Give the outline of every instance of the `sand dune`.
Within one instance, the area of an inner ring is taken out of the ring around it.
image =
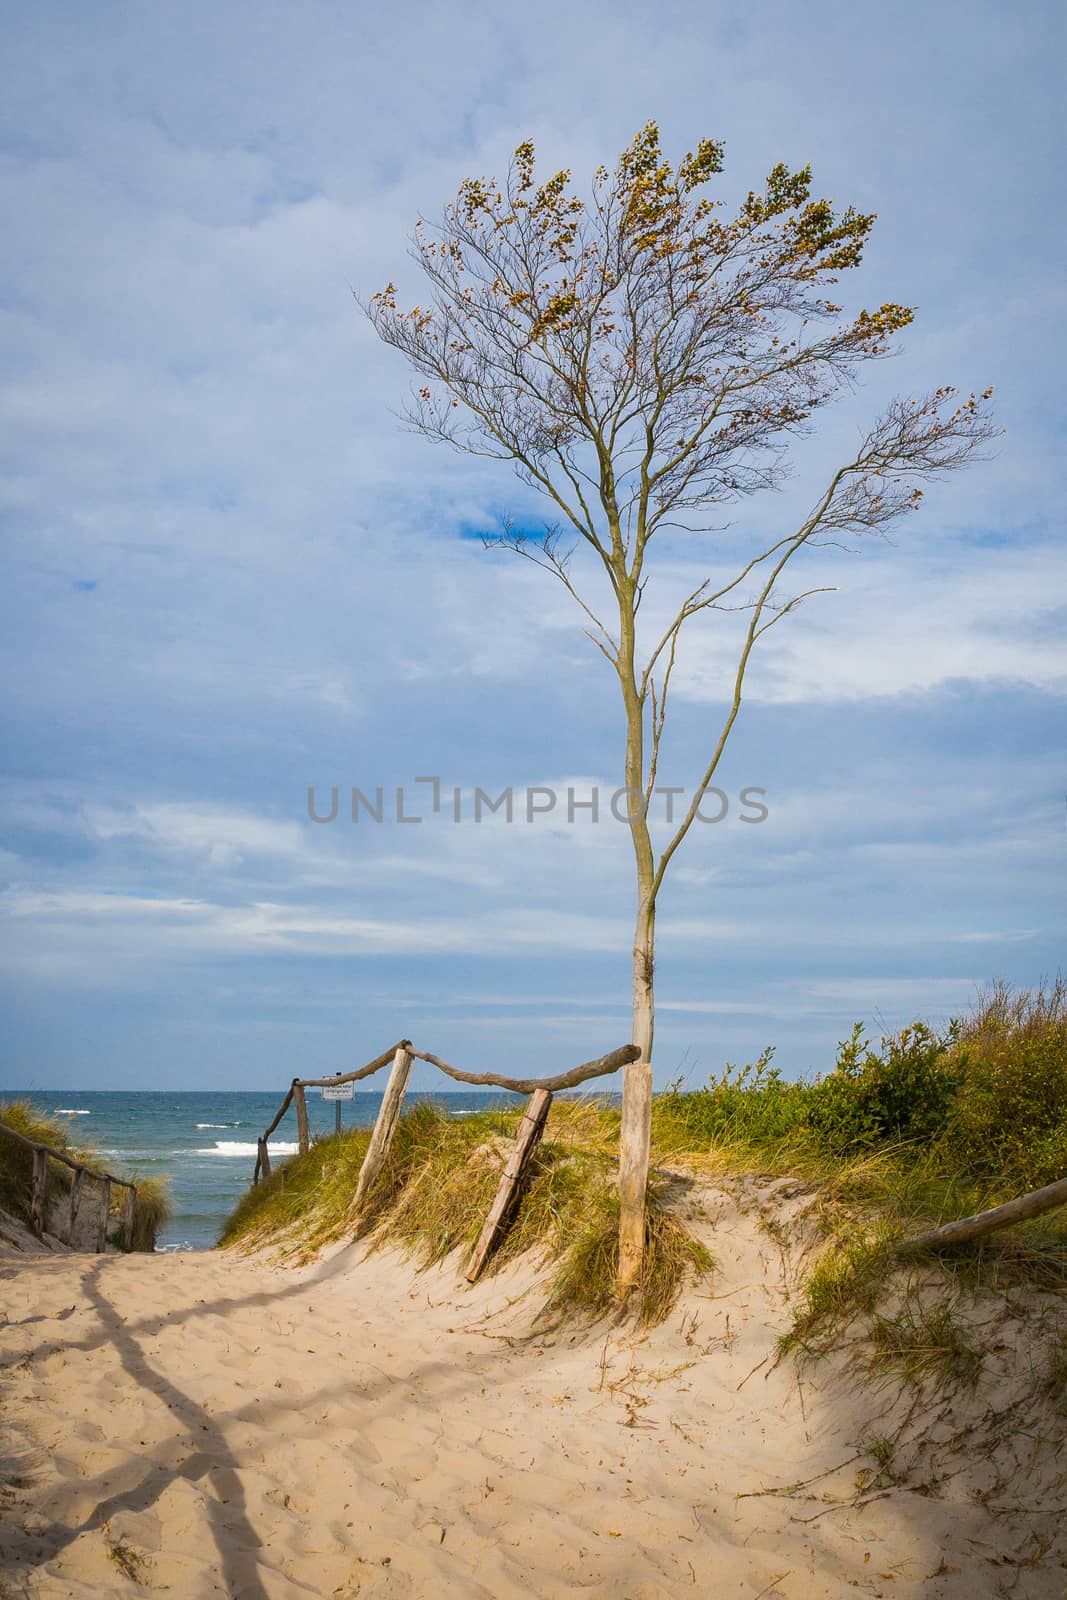
[[[1051,1449],[1046,1463],[1016,1459],[1021,1504],[1005,1510],[996,1455],[1012,1441],[993,1439],[984,1460],[971,1459],[944,1418],[940,1438],[953,1466],[935,1475],[907,1398],[857,1387],[839,1361],[798,1372],[772,1356],[797,1264],[760,1223],[760,1209],[790,1210],[780,1191],[746,1200],[709,1193],[707,1235],[719,1263],[712,1281],[686,1296],[666,1325],[648,1334],[606,1329],[529,1339],[531,1270],[524,1267],[467,1290],[449,1266],[418,1275],[396,1256],[347,1247],[310,1268],[292,1269],[226,1252],[146,1257],[43,1256],[3,1262],[3,1593],[52,1600],[168,1591],[172,1596],[283,1600],[299,1597],[652,1600],[693,1595],[792,1600],[864,1595],[976,1600],[995,1595],[1061,1600],[1067,1550],[1050,1507],[1065,1500]],[[901,1424],[914,1461],[904,1483],[875,1478],[862,1441]]]

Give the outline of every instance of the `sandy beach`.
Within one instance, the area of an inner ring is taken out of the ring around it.
[[[273,1600],[318,1596],[653,1600],[692,1595],[791,1600],[846,1596],[1062,1597],[1065,1547],[1053,1512],[1064,1491],[1033,1454],[1038,1447],[1000,1431],[961,1449],[946,1418],[939,1434],[951,1463],[936,1463],[938,1424],[896,1390],[872,1393],[832,1360],[798,1371],[791,1358],[775,1364],[774,1339],[786,1324],[797,1264],[765,1225],[769,1211],[789,1216],[788,1189],[750,1198],[709,1191],[703,1228],[719,1263],[711,1281],[688,1292],[667,1323],[649,1333],[608,1327],[530,1337],[532,1270],[522,1265],[473,1289],[458,1287],[452,1263],[421,1274],[394,1254],[348,1246],[303,1269],[224,1252],[129,1256],[6,1257],[3,1261],[3,1595],[47,1600],[166,1591],[175,1596]],[[907,1473],[880,1474],[867,1444],[897,1429],[902,1463],[922,1426]],[[1001,1398],[1010,1411],[1010,1339]],[[1005,1463],[1018,1475],[1006,1492]]]

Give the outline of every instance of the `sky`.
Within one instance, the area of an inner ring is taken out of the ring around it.
[[[773,1046],[786,1073],[826,1071],[856,1019],[876,1037],[920,1017],[942,1025],[994,977],[1029,986],[1062,966],[1066,843],[1067,565],[1063,535],[1063,11],[1058,5],[765,3],[493,7],[309,3],[0,4],[0,501],[3,782],[0,791],[0,1088],[260,1088],[360,1065],[401,1036],[467,1069],[554,1073],[627,1041],[633,894],[627,830],[603,814],[622,768],[618,692],[561,587],[471,535],[540,508],[504,466],[451,454],[398,423],[410,377],[354,303],[391,279],[418,298],[406,243],[417,215],[434,216],[466,175],[499,173],[521,139],[583,178],[653,117],[676,157],[708,135],[726,140],[725,196],[744,195],[780,160],[814,165],[816,190],[880,215],[864,265],[841,290],[851,308],[896,300],[919,308],[898,354],[825,416],[780,493],[747,503],[720,539],[663,541],[654,606],[808,507],[813,488],[892,394],[993,385],[1000,435],[988,459],[933,490],[891,539],[812,554],[806,581],[829,587],[765,640],[719,780],[732,805],[722,822],[696,827],[660,900],[656,1081],[691,1084]],[[680,667],[663,782],[692,787],[729,681],[731,618],[695,632]],[[472,795],[512,786],[518,811],[472,820]],[[384,793],[383,822],[349,816],[351,788]],[[559,792],[557,811],[524,821],[528,786]],[[765,821],[742,821],[742,788],[764,789]],[[338,786],[337,820],[309,820],[308,786],[322,815]],[[598,787],[602,816],[565,811]],[[396,821],[396,787],[420,824]]]

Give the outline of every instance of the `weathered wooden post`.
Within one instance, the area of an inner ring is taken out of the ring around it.
[[[123,1211],[122,1235],[127,1252],[132,1250],[134,1230],[136,1199],[136,1187],[128,1186],[126,1190],[126,1196]]]
[[[529,1163],[542,1137],[553,1096],[551,1091],[539,1088],[530,1097],[517,1131],[514,1147],[505,1168],[495,1197],[469,1262],[465,1276],[472,1283],[476,1281],[519,1193]]]
[[[44,1148],[34,1147],[32,1155],[32,1181],[30,1223],[33,1234],[40,1238],[43,1234],[45,1219],[45,1195],[47,1172],[47,1153]]]
[[[110,1211],[111,1183],[110,1178],[105,1177],[102,1181],[102,1202],[97,1235],[96,1253],[103,1253],[106,1249],[107,1233]]]
[[[618,1292],[623,1299],[627,1296],[641,1270],[645,1245],[647,1189],[650,1160],[652,1067],[648,1061],[635,1061],[625,1066],[619,1156],[620,1226],[619,1237]]]
[[[271,1176],[271,1170],[267,1138],[261,1137],[258,1141],[259,1163],[259,1169],[264,1180]]]
[[[298,1080],[294,1078],[292,1086],[297,1118],[298,1132],[298,1146],[300,1155],[306,1154],[310,1146],[307,1105],[304,1085]]]
[[[70,1188],[65,1236],[67,1245],[74,1245],[76,1223],[81,1197],[84,1174],[84,1170],[81,1166],[73,1171]]]
[[[390,1146],[400,1114],[414,1057],[404,1042],[396,1049],[393,1064],[381,1107],[359,1175],[350,1208],[350,1214],[357,1213],[381,1169]]]

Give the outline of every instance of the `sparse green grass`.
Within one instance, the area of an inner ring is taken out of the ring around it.
[[[1041,1388],[1055,1404],[1061,1407],[1067,1407],[1067,1331],[1059,1331],[1047,1344],[1039,1376]]]
[[[110,1531],[110,1524],[104,1524],[105,1544],[108,1559],[126,1578],[140,1586],[147,1585],[147,1561],[136,1550],[122,1542],[113,1540]]]
[[[874,1345],[874,1362],[877,1367],[896,1371],[910,1383],[916,1384],[927,1378],[950,1380],[970,1385],[976,1383],[981,1370],[982,1359],[956,1314],[956,1303],[949,1301],[927,1304],[910,1294],[901,1309],[893,1316],[875,1315],[871,1329]]]
[[[0,1121],[25,1137],[48,1146],[97,1170],[106,1165],[90,1146],[73,1141],[66,1123],[37,1109],[26,1099],[0,1103]],[[32,1152],[0,1134],[0,1206],[28,1227],[32,1176]],[[153,1250],[158,1228],[170,1213],[169,1191],[165,1179],[129,1175],[138,1187],[135,1207],[133,1250]],[[58,1162],[48,1162],[45,1199],[50,1210],[62,1202],[70,1192],[71,1171]],[[123,1191],[113,1189],[108,1238],[117,1240],[120,1230]]]

